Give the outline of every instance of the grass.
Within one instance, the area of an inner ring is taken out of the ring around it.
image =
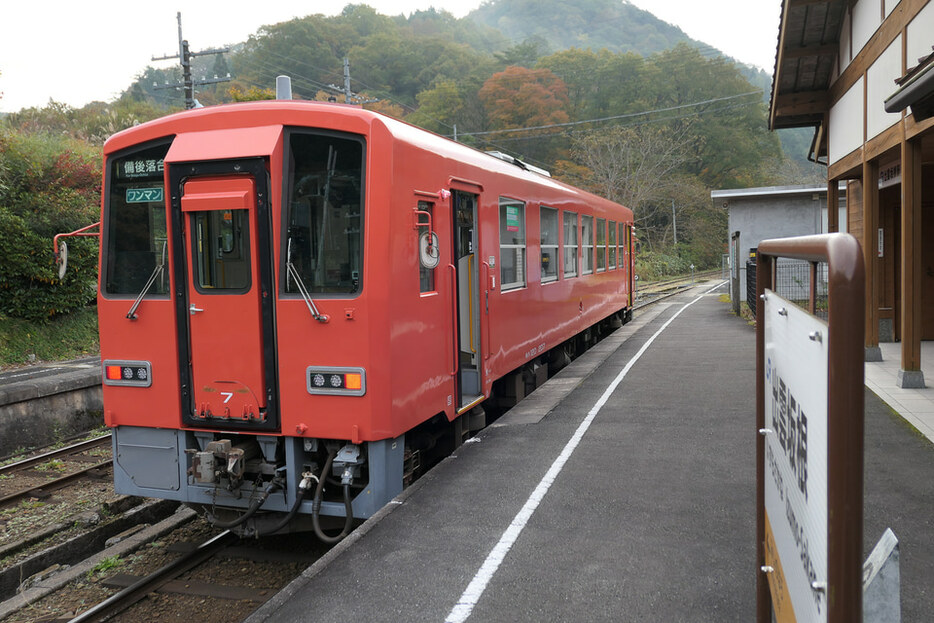
[[[76,312],[40,322],[33,322],[0,315],[0,369],[31,363],[37,361],[58,361],[96,354],[99,350],[96,307],[91,306]]]
[[[121,565],[122,561],[119,555],[104,558],[88,572],[88,576],[97,576],[99,577],[108,571]]]
[[[66,467],[64,462],[59,459],[51,459],[45,463],[35,466],[34,469],[38,471],[57,472],[61,473],[65,471]]]

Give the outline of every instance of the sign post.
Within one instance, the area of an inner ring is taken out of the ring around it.
[[[863,426],[863,367],[864,273],[862,255],[856,239],[845,233],[764,241],[759,245],[757,273],[757,623],[779,622],[857,622],[862,620]],[[810,261],[811,289],[807,311],[773,291],[777,257]],[[828,321],[816,318],[814,297],[819,261],[828,263]]]

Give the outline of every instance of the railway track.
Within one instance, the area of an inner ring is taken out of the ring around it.
[[[25,459],[0,467],[0,509],[8,508],[28,498],[42,499],[48,497],[52,492],[68,486],[80,479],[88,477],[103,478],[110,474],[106,471],[112,467],[112,459],[99,460],[94,455],[94,451],[107,447],[105,454],[109,454],[111,434],[81,442]],[[53,476],[64,471],[69,472],[57,477]],[[68,466],[78,464],[77,468]]]
[[[146,576],[136,579],[130,585],[103,601],[70,620],[71,623],[88,623],[102,621],[127,609],[144,598],[150,593],[159,590],[188,571],[212,558],[225,548],[239,540],[237,536],[229,531],[225,531],[198,545],[195,549]]]
[[[691,276],[686,276],[639,285],[636,291],[634,309],[637,310],[684,291],[700,282],[718,278],[722,274],[719,269],[699,272]]]

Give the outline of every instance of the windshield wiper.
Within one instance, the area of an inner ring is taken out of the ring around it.
[[[155,282],[163,273],[166,259],[167,242],[164,242],[163,246],[161,262],[157,264],[146,283],[126,315],[126,319],[134,320],[138,317],[136,311],[145,296],[152,287]]]
[[[287,269],[288,273],[295,281],[296,286],[307,306],[313,318],[318,321],[324,323],[328,322],[329,316],[320,313],[310,295],[302,279],[297,270],[291,262],[287,262]]]
[[[295,284],[307,307],[313,318],[318,321],[326,324],[329,320],[328,316],[320,313],[310,295],[300,275],[291,260],[292,250],[292,239],[288,238],[287,261],[286,265],[287,271],[287,276],[295,280]]]

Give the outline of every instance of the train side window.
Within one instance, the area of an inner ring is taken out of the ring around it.
[[[606,220],[599,217],[596,221],[596,239],[597,247],[596,251],[597,255],[597,272],[604,272],[606,269],[607,251],[606,242]]]
[[[505,198],[500,198],[500,251],[501,291],[524,287],[526,283],[525,257],[526,251],[525,203]]]
[[[578,274],[578,213],[565,211],[563,216],[564,234],[564,277],[576,277]]]
[[[435,291],[435,269],[426,267],[419,261],[419,273],[420,293],[425,293]],[[429,214],[433,214],[433,204],[425,201],[418,201],[418,210]],[[425,232],[426,228],[418,228],[415,233],[416,235],[416,248],[418,248],[420,236]]]
[[[608,268],[612,270],[616,268],[617,254],[617,222],[611,220],[609,221],[608,244],[608,252],[609,256],[608,261]]]
[[[541,206],[540,210],[541,230],[541,279],[542,283],[552,282],[558,279],[558,244],[559,240],[558,211],[552,208]]]
[[[167,234],[163,160],[171,143],[166,142],[111,159],[107,173],[105,237],[102,283],[106,294],[136,296],[142,291],[157,265],[165,265],[167,254]],[[150,288],[147,296],[168,294],[169,288],[168,270],[164,270],[161,277]]]
[[[581,238],[582,260],[582,273],[584,275],[593,273],[594,263],[594,238],[593,217],[589,215],[582,215],[581,220]]]
[[[365,145],[362,137],[326,132],[311,132],[291,130],[288,136],[288,179],[285,196],[288,213],[283,253],[284,262],[292,264],[309,293],[319,295],[347,296],[359,293],[362,287],[365,159]],[[300,294],[299,283],[288,270],[283,270],[284,292],[290,294]]]

